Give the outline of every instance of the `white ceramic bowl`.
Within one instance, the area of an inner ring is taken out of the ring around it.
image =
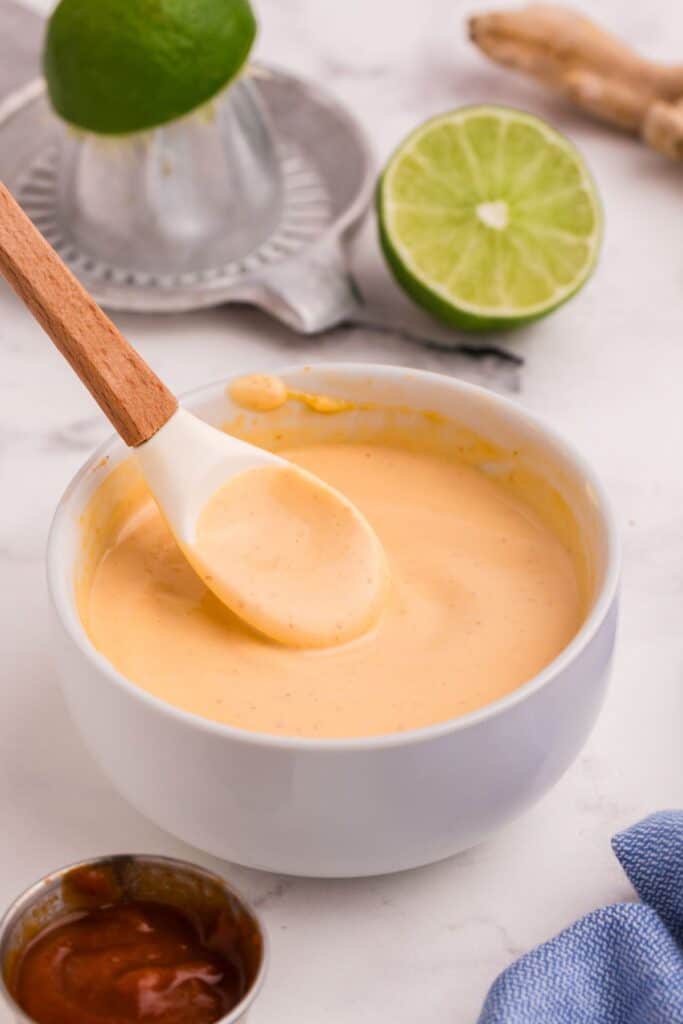
[[[458,719],[408,732],[350,740],[311,740],[250,733],[208,721],[157,700],[125,679],[93,648],[78,617],[73,580],[80,547],[79,519],[89,498],[110,469],[127,455],[122,443],[115,439],[98,450],[70,484],[56,512],[48,548],[48,577],[55,622],[55,655],[68,707],[91,752],[117,789],[150,820],[199,848],[242,865],[306,876],[360,876],[396,871],[435,861],[475,844],[527,809],[559,779],[578,753],[593,726],[605,693],[615,637],[619,559],[615,526],[602,487],[585,461],[549,428],[504,398],[448,377],[387,366],[331,365],[288,370],[282,374],[293,387],[332,393],[357,400],[429,410],[455,420],[539,470],[572,508],[594,577],[592,604],[583,626],[568,646],[542,672],[505,698]],[[192,393],[184,404],[210,422],[222,426],[234,413],[223,381]],[[321,430],[339,430],[339,417],[317,417]],[[365,415],[374,424],[382,420],[382,411]],[[353,434],[359,413],[343,428]]]

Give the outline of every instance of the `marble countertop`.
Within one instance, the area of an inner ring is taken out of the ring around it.
[[[119,798],[90,759],[65,712],[51,661],[44,569],[45,540],[55,505],[71,475],[109,430],[99,411],[6,287],[0,283],[0,674],[4,699],[0,719],[1,905],[50,868],[83,856],[124,849],[156,851],[197,859],[224,872],[261,907],[273,939],[272,969],[265,993],[253,1010],[252,1024],[430,1022],[473,1023],[493,977],[515,957],[595,906],[633,895],[610,851],[609,836],[653,809],[683,805],[683,473],[678,461],[683,425],[683,168],[577,115],[533,86],[487,64],[464,39],[463,24],[473,0],[350,0],[343,4],[310,0],[256,0],[263,27],[258,55],[322,81],[364,119],[379,160],[421,119],[455,105],[490,100],[521,106],[547,117],[573,137],[586,154],[605,199],[607,234],[601,266],[581,295],[552,317],[503,340],[526,361],[519,372],[493,359],[478,361],[364,330],[341,331],[317,340],[296,338],[254,310],[228,308],[171,318],[118,316],[118,324],[171,386],[181,391],[226,374],[302,360],[376,360],[458,374],[501,390],[550,420],[589,455],[613,496],[624,540],[623,614],[612,686],[598,726],[578,760],[554,790],[533,811],[486,844],[447,862],[396,876],[356,881],[310,881],[270,876],[211,860],[156,829]],[[683,10],[664,0],[629,6],[614,0],[583,0],[583,8],[656,57],[682,59],[674,41],[683,37]],[[383,270],[370,220],[352,255],[357,278],[371,301],[431,335],[458,341],[411,309]],[[34,0],[34,6],[49,10],[50,0]]]

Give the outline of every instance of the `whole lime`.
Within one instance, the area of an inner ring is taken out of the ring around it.
[[[256,21],[248,0],[61,0],[49,20],[42,62],[52,105],[59,116],[78,128],[105,135],[126,134],[152,128],[186,114],[212,98],[237,75],[247,59],[256,35]]]

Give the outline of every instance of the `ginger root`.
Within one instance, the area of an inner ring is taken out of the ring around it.
[[[647,60],[600,28],[589,19],[568,9],[549,5],[532,5],[519,10],[489,13],[470,17],[469,24],[470,39],[492,60],[525,73],[565,95],[577,105],[600,119],[641,136],[647,144],[673,158],[683,160],[683,65],[670,66]]]

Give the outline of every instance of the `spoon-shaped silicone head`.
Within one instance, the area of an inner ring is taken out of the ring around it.
[[[135,452],[165,518],[194,569],[221,601],[257,630],[284,644],[306,647],[328,646],[345,642],[367,631],[381,614],[388,578],[385,554],[374,530],[350,500],[315,476],[277,456],[232,437],[204,423],[185,410],[180,410],[148,441]]]

